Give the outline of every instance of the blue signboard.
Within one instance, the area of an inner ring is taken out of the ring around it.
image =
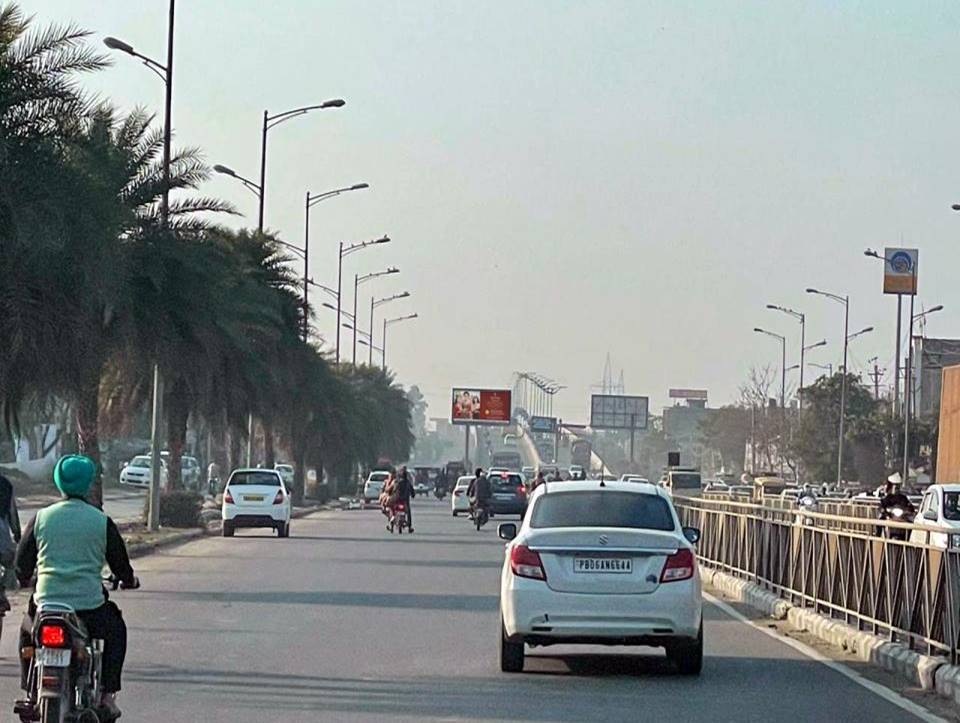
[[[530,429],[532,432],[547,433],[555,433],[557,428],[557,419],[554,417],[533,416],[530,420]]]

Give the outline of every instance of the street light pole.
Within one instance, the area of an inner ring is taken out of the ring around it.
[[[173,69],[174,56],[175,0],[170,0],[168,8],[167,51],[166,65],[161,64],[135,51],[129,44],[107,36],[103,41],[108,48],[126,53],[143,61],[145,65],[163,79],[165,86],[161,204],[160,213],[162,230],[166,233],[169,229],[169,204],[171,153]],[[148,494],[147,528],[155,532],[159,527],[159,490],[161,470],[160,430],[162,415],[163,382],[159,364],[155,361],[153,369],[151,424],[151,477]],[[103,504],[101,491],[101,499],[96,501],[101,509]]]
[[[358,251],[373,245],[389,243],[391,239],[385,234],[382,238],[361,242],[352,243],[348,246],[344,246],[344,241],[339,243],[338,259],[337,286],[337,313],[336,352],[336,363],[339,365],[341,357],[341,343],[340,320],[342,312],[342,275],[343,261],[344,257]],[[355,346],[354,348],[354,358],[355,356]]]
[[[308,339],[308,296],[309,274],[309,233],[310,209],[321,201],[352,191],[370,188],[368,183],[359,183],[351,186],[335,189],[317,194],[312,194],[307,190],[305,201],[305,225],[303,255],[304,253],[303,301],[303,338],[306,343]]]
[[[844,306],[844,330],[843,357],[841,387],[840,414],[838,436],[837,477],[836,481],[839,485],[842,480],[842,471],[845,425],[847,373],[849,331],[849,296],[841,296],[811,288],[806,288],[807,293],[824,296]]]
[[[376,300],[371,295],[370,312],[369,337],[371,342],[368,358],[368,365],[372,367],[372,357],[373,347],[372,343],[374,338],[374,312],[375,308],[384,304],[397,300],[409,297],[411,295],[407,290],[398,294]]]
[[[798,409],[802,414],[803,402],[804,374],[804,355],[806,350],[805,343],[805,314],[786,307],[772,304],[767,304],[768,309],[780,311],[796,319],[800,322],[801,331],[800,350],[800,361],[799,366],[800,372],[799,387],[797,395],[798,399]]]
[[[382,356],[383,362],[383,369],[386,370],[387,368],[386,362],[387,338],[386,334],[388,326],[405,321],[418,318],[418,314],[416,313],[390,319],[384,319],[383,326]]]
[[[778,445],[778,455],[780,459],[780,468],[782,477],[784,462],[784,453],[783,449],[786,435],[786,421],[785,394],[786,372],[786,336],[771,332],[761,328],[754,328],[754,332],[766,335],[776,339],[780,341],[782,349],[781,390],[780,401],[782,424],[780,435],[780,441]]]

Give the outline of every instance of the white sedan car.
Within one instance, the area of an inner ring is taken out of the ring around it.
[[[936,484],[928,487],[925,492],[918,513],[913,521],[915,524],[945,528],[953,531],[936,532],[914,529],[910,531],[910,542],[932,545],[943,548],[951,547],[955,548],[960,547],[960,484]]]
[[[235,470],[231,474],[223,493],[222,512],[222,533],[224,537],[232,537],[237,528],[274,528],[280,538],[289,537],[292,512],[291,497],[278,471],[269,469],[253,468]]]
[[[668,494],[655,486],[628,482],[579,481],[539,486],[532,494],[528,511],[519,529],[513,522],[499,525],[499,536],[508,541],[501,579],[500,609],[501,613],[500,664],[504,672],[520,672],[524,667],[525,645],[582,644],[661,646],[683,675],[697,675],[701,672],[703,651],[701,583],[694,548],[700,531],[682,527]]]
[[[373,471],[369,475],[364,484],[361,502],[361,507],[374,506],[379,506],[379,498],[390,475],[388,471]]]
[[[125,463],[122,468],[119,477],[120,484],[137,487],[149,487],[152,475],[151,472],[151,459],[150,455],[140,455],[133,458],[129,463]],[[166,462],[161,458],[160,486],[164,489],[167,485],[167,469]]]
[[[474,480],[474,476],[463,476],[459,477],[453,491],[451,498],[452,515],[455,517],[462,513],[469,513],[470,509],[470,502],[467,493],[470,483]]]

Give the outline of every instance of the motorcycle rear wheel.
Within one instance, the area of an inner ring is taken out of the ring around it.
[[[65,723],[66,719],[65,717],[66,713],[63,698],[43,698],[40,702],[40,719],[42,723]]]

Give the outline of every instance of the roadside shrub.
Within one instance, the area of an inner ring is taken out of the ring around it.
[[[190,528],[200,526],[200,513],[204,497],[194,492],[183,490],[162,492],[160,496],[160,511],[159,518],[161,526],[177,528]]]

